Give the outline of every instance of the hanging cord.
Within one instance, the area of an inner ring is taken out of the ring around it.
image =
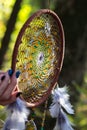
[[[48,0],[48,9],[50,9],[50,0]]]
[[[41,130],[44,130],[44,125],[46,116],[46,112],[47,108],[48,100],[46,100],[44,110],[42,121],[41,126]]]

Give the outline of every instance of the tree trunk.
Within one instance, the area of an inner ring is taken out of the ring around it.
[[[4,36],[2,42],[0,52],[0,70],[2,68],[2,64],[4,60],[4,57],[8,48],[9,43],[12,32],[14,28],[17,16],[18,12],[19,11],[22,0],[16,0],[15,4],[14,5],[12,13],[9,20],[7,24],[7,28]]]

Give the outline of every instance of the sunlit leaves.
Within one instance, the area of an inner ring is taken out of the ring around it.
[[[5,0],[6,1],[0,0],[0,44],[1,46],[1,41],[3,37],[6,30],[6,28],[7,22],[10,16],[12,9],[12,8],[14,4],[15,0],[9,0],[11,1]]]

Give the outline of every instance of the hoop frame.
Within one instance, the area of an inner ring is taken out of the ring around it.
[[[30,107],[34,107],[37,106],[45,101],[49,95],[50,95],[51,91],[55,85],[56,81],[57,82],[60,72],[61,71],[64,57],[65,44],[65,40],[63,27],[61,22],[58,16],[52,11],[48,9],[44,9],[40,10],[33,14],[25,23],[21,29],[18,35],[14,48],[13,52],[12,59],[11,67],[14,72],[16,68],[16,60],[18,52],[18,48],[21,43],[21,39],[25,30],[32,20],[36,17],[38,17],[42,14],[49,14],[57,21],[60,32],[61,43],[60,50],[60,55],[58,65],[55,72],[55,76],[54,81],[48,89],[45,95],[43,95],[43,96],[39,101],[39,102],[32,103],[28,103],[29,108]]]

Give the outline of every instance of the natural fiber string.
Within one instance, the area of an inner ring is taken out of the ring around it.
[[[47,106],[48,100],[46,100],[45,105],[43,116],[41,125],[41,129],[39,130],[44,130],[44,126],[46,115]]]

